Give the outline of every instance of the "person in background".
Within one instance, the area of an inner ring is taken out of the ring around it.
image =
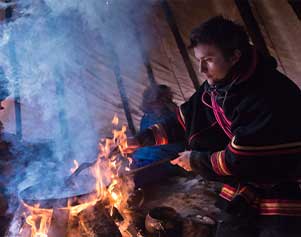
[[[217,204],[221,211],[221,216],[217,226],[216,237],[301,237],[301,191],[300,187],[301,173],[301,92],[297,85],[278,70],[276,60],[270,56],[261,54],[249,41],[248,36],[242,26],[221,16],[217,16],[206,21],[192,31],[190,38],[191,47],[199,64],[199,70],[206,77],[206,81],[202,84],[191,98],[177,109],[177,119],[171,119],[152,126],[143,131],[134,138],[129,140],[129,152],[139,147],[185,141],[186,145],[186,151],[182,152],[171,162],[189,171],[193,171],[201,175],[208,180],[223,183]]]
[[[141,108],[144,113],[140,123],[140,132],[146,129],[152,125],[160,122],[166,119],[171,116],[175,116],[177,105],[173,101],[173,95],[171,89],[167,86],[162,84],[160,85],[156,85],[148,87],[143,93],[142,102]]]
[[[176,113],[177,105],[173,101],[173,97],[171,89],[168,86],[160,84],[162,85],[154,85],[147,88],[145,90],[143,93],[141,108],[144,114],[140,122],[140,132],[142,132],[149,127],[153,125],[173,118],[174,120],[176,117]],[[133,155],[135,168],[144,167],[142,166],[148,165],[160,160],[170,157],[177,157],[178,152],[183,151],[184,147],[183,143],[174,143],[176,144],[161,145],[149,147],[144,147],[137,150]],[[175,167],[168,163],[166,163],[154,167],[135,176],[135,180],[136,186],[143,186],[148,183],[156,181],[163,177],[174,175],[178,174],[183,173],[179,168]],[[154,177],[154,171],[157,174]]]

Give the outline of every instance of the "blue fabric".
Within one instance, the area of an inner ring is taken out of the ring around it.
[[[151,112],[145,113],[142,118],[140,124],[140,131],[142,131],[155,124],[163,122],[168,119],[176,116],[175,113],[173,113],[170,111],[166,109],[164,109],[161,114],[158,115],[158,114]]]
[[[175,143],[177,144],[171,144],[156,146],[149,147],[145,147],[138,149],[135,153],[134,151],[133,157],[135,161],[136,165],[134,166],[139,167],[141,167],[159,160],[167,158],[176,158],[178,155],[178,153],[184,150],[184,145],[180,143]]]
[[[183,143],[177,143],[175,144],[171,144],[155,146],[141,148],[134,152],[132,156],[134,159],[134,167],[137,168],[142,167],[160,160],[168,158],[176,158],[179,152],[183,151],[185,147]],[[150,168],[136,174],[135,173],[134,180],[137,187],[142,187],[148,184],[156,182],[169,176],[180,174],[182,170],[180,167],[174,166],[167,162]],[[160,123],[166,120],[176,116],[176,114],[171,112],[172,111],[166,109],[161,111],[162,113],[158,115],[154,113],[145,113],[141,120],[140,127],[140,132],[155,124]]]
[[[184,150],[184,144],[180,143],[173,144],[161,145],[157,146],[145,147],[139,149],[133,153],[133,157],[135,161],[135,167],[141,167],[157,161],[162,159],[176,157],[178,156],[178,153]],[[166,120],[176,116],[176,114],[167,109],[163,109],[160,115],[153,113],[145,113],[141,120],[140,127],[140,132],[155,124],[160,123]]]

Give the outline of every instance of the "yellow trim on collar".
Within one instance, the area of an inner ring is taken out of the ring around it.
[[[231,146],[236,149],[239,150],[271,150],[285,148],[291,148],[299,146],[301,147],[301,142],[296,142],[281,144],[276,145],[260,146],[241,146],[234,143],[236,137],[234,136],[231,141]]]

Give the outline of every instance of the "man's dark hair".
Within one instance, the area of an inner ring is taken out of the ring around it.
[[[150,112],[155,108],[159,108],[159,107],[163,108],[166,104],[173,103],[172,100],[172,93],[171,88],[166,85],[162,84],[158,85],[155,85],[151,86],[144,90],[142,98],[142,110],[145,112]]]
[[[203,23],[192,31],[190,37],[190,44],[189,48],[193,48],[200,44],[204,44],[213,45],[217,47],[221,50],[223,54],[226,58],[232,56],[235,49],[239,49],[243,55],[250,47],[248,35],[242,26],[236,23],[231,20],[227,19],[222,16],[217,16],[210,19]]]

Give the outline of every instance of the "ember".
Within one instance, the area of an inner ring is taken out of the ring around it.
[[[130,169],[130,165],[132,161],[123,151],[127,147],[126,126],[119,128],[119,120],[115,115],[112,122],[113,126],[113,138],[102,139],[99,145],[99,154],[96,161],[92,163],[89,169],[90,179],[81,183],[77,181],[82,177],[77,174],[72,177],[72,184],[68,187],[69,183],[58,189],[68,197],[59,198],[55,198],[56,201],[65,198],[67,201],[65,206],[62,202],[50,203],[55,199],[51,198],[45,200],[39,195],[32,195],[30,204],[26,198],[22,200],[11,226],[7,237],[15,236],[26,237],[52,237],[101,236],[120,236],[134,236],[127,230],[131,224],[131,217],[128,211],[128,199],[131,193],[134,189],[134,184],[130,176],[120,176]],[[81,167],[75,159],[74,161],[74,167],[70,170],[72,174]],[[83,186],[85,191],[77,195],[68,195]],[[115,224],[112,217],[116,210],[122,218],[117,218]],[[92,184],[93,185],[90,191],[85,190]],[[65,192],[71,188],[72,192]],[[21,212],[24,219],[20,218]],[[65,226],[61,225],[65,222]]]
[[[31,207],[25,204],[23,205],[28,209],[29,213],[30,214],[24,214],[27,215],[26,219],[26,223],[31,226],[31,237],[47,237],[47,234],[50,226],[53,210],[51,209],[43,209],[38,206]],[[20,233],[22,234],[22,230]]]

